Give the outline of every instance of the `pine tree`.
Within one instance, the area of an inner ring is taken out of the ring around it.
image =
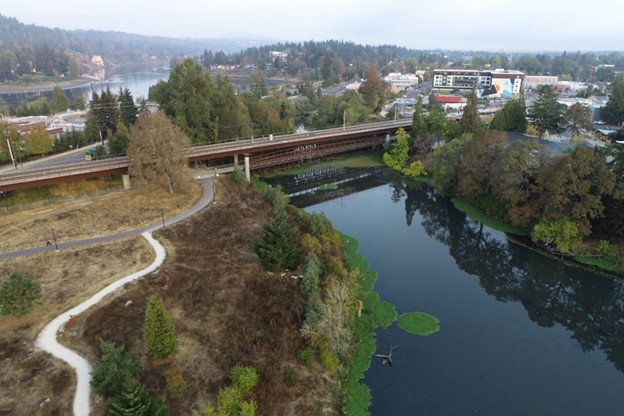
[[[414,108],[414,112],[412,122],[412,127],[410,132],[410,136],[414,142],[414,140],[427,134],[427,122],[425,117],[423,111],[422,97],[419,97],[417,102]]]
[[[161,298],[157,297],[156,295],[152,295],[148,301],[145,314],[144,327],[144,337],[145,349],[148,355],[154,359],[166,359],[174,352],[176,344],[176,336],[175,329],[170,314]]]
[[[109,401],[106,412],[107,416],[166,416],[170,413],[167,408],[161,402],[150,397],[140,384],[135,382],[124,385],[122,392]]]
[[[125,351],[124,346],[116,347],[112,342],[102,341],[101,345],[102,357],[92,374],[91,385],[96,393],[110,396],[114,396],[120,394],[123,386],[139,379],[141,371],[131,354]]]
[[[255,248],[263,266],[268,271],[274,271],[283,268],[294,269],[299,265],[302,255],[302,250],[299,248],[296,230],[289,224],[285,208],[279,206],[274,208],[272,222],[263,225],[263,238],[257,243]]]
[[[463,111],[462,117],[459,124],[461,133],[469,133],[475,136],[479,135],[482,131],[482,128],[477,108],[477,98],[474,93],[470,93],[467,99],[467,103]]]

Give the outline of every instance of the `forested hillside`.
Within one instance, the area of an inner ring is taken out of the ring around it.
[[[13,18],[0,15],[0,82],[23,80],[32,82],[32,79],[23,79],[24,76],[31,77],[35,74],[58,77],[75,77],[85,72],[85,64],[89,63],[93,55],[101,55],[107,67],[141,67],[157,65],[161,66],[169,63],[171,58],[182,55],[198,55],[206,48],[232,53],[256,43],[248,40],[226,39],[181,39],[92,30],[77,30],[71,31],[24,24]]]

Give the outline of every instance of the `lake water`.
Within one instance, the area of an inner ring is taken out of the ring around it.
[[[378,353],[387,354],[391,345],[399,345],[393,353],[393,367],[387,367],[375,358],[364,380],[372,391],[372,414],[376,416],[433,415],[548,415],[624,415],[624,286],[611,279],[568,266],[511,242],[504,235],[471,220],[453,208],[448,199],[437,194],[427,185],[407,186],[400,181],[394,184],[377,174],[367,177],[358,176],[357,185],[346,182],[340,185],[350,193],[311,206],[301,186],[293,200],[312,212],[324,212],[338,230],[359,239],[360,251],[369,261],[371,270],[380,274],[376,287],[382,298],[394,304],[399,313],[422,311],[435,315],[441,322],[441,331],[426,338],[408,334],[395,326],[377,332]],[[317,197],[325,192],[341,192],[316,190]]]
[[[93,90],[100,94],[108,88],[116,95],[121,87],[123,89],[128,88],[136,101],[142,98],[147,99],[150,87],[154,85],[160,80],[167,81],[169,74],[168,70],[160,72],[143,72],[113,75],[104,82],[92,82],[86,81],[82,85],[64,90],[70,101],[79,96],[84,97],[87,102],[91,100]],[[49,103],[52,99],[52,90],[13,94],[4,94],[0,95],[0,100],[12,106],[15,106],[34,101],[43,96],[47,97]]]

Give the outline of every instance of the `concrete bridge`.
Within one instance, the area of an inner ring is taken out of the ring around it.
[[[188,148],[186,151],[190,162],[211,161],[216,165],[239,164],[239,157],[243,156],[245,173],[249,176],[250,172],[281,165],[311,160],[321,157],[374,147],[387,141],[400,128],[410,130],[412,119],[372,123],[301,133],[245,139]],[[127,174],[130,161],[126,156],[109,159],[76,163],[60,166],[26,169],[0,174],[0,191],[5,191],[29,188],[66,181],[116,174]]]

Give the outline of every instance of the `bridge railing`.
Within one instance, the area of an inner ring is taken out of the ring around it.
[[[0,186],[30,181],[31,182],[52,178],[72,176],[76,176],[84,174],[109,170],[128,168],[128,157],[118,157],[120,158],[107,159],[99,161],[81,162],[73,165],[59,166],[43,168],[36,168],[5,174],[0,174]]]

